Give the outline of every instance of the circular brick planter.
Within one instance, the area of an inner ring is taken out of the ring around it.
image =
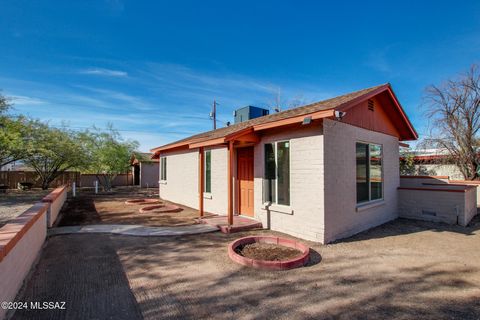
[[[229,257],[236,262],[243,265],[260,269],[269,270],[286,270],[303,266],[308,262],[310,248],[301,243],[290,239],[271,236],[248,236],[236,240],[229,244],[228,251]],[[257,260],[245,257],[235,252],[235,249],[239,246],[254,243],[254,242],[269,244],[273,244],[297,249],[302,253],[293,259],[278,261]]]
[[[132,199],[125,201],[125,204],[128,205],[140,205],[149,204],[160,203],[160,200],[151,198],[145,198],[141,199]]]
[[[140,214],[141,213],[147,213],[152,212],[157,213],[161,213],[178,212],[184,210],[178,206],[170,204],[160,204],[158,205],[152,205],[143,207],[139,209]]]

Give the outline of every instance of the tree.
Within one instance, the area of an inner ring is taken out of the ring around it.
[[[47,189],[52,181],[64,172],[70,169],[76,169],[85,166],[85,152],[77,137],[76,133],[65,128],[53,128],[44,123],[36,122],[33,129],[33,135],[31,139],[32,148],[25,159],[25,164],[33,168],[37,174],[41,182],[42,189]]]
[[[24,159],[27,154],[31,151],[32,144],[30,143],[30,139],[32,136],[32,130],[34,122],[23,116],[17,116],[17,117],[7,114],[11,106],[9,99],[1,95],[0,96],[0,167],[1,167],[15,161]]]
[[[468,72],[455,79],[446,81],[445,83],[439,86],[432,85],[427,88],[425,95],[425,105],[427,109],[427,115],[430,120],[433,127],[430,137],[426,139],[426,143],[441,149],[447,149],[452,159],[459,168],[465,179],[471,180],[478,179],[480,175],[479,159],[478,155],[479,149],[479,139],[478,135],[480,127],[480,73],[477,65],[473,65]]]
[[[138,147],[138,142],[129,140],[124,141],[118,132],[110,125],[107,130],[103,131],[96,129],[88,130],[80,135],[87,151],[88,159],[88,164],[82,172],[95,174],[100,183],[106,191],[111,190],[113,181],[118,174],[126,173],[130,168],[130,160],[132,155]]]
[[[416,170],[415,171],[414,155],[410,152],[406,150],[401,150],[400,153],[400,175],[414,175]]]

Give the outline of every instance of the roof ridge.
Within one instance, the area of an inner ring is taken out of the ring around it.
[[[326,105],[334,101],[341,100],[349,96],[354,96],[336,105],[321,110],[328,110],[333,109],[343,104],[370,92],[378,89],[382,87],[390,87],[390,82],[378,85],[350,92],[323,100],[297,107],[285,110],[275,113],[252,119],[225,127],[220,128],[199,133],[152,149],[151,150],[153,153],[157,149],[194,139],[210,139],[212,134],[227,131],[235,132],[237,130],[241,130],[247,128],[251,125],[260,123],[258,122],[267,123],[273,121],[277,118],[282,118],[286,115],[285,119],[291,117],[287,115],[292,113],[292,117],[295,116],[295,111],[312,108],[316,106]]]

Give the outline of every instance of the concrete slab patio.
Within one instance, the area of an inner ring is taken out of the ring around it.
[[[95,225],[79,226],[59,227],[48,230],[48,236],[82,233],[105,233],[121,235],[140,236],[145,236],[149,237],[156,236],[170,236],[191,235],[212,232],[219,231],[218,227],[204,224],[199,224],[197,225],[193,225],[173,227],[150,227],[139,225]]]
[[[467,228],[404,220],[398,220],[335,244],[323,246],[307,242],[314,251],[307,267],[282,272],[262,271],[239,266],[227,257],[227,245],[232,240],[248,234],[279,234],[274,232],[254,231],[232,234],[212,233],[190,236],[164,237],[136,237],[102,234],[75,234],[50,237],[38,264],[17,301],[66,301],[66,310],[18,310],[13,319],[273,319],[478,319],[480,312],[480,223],[478,219]]]

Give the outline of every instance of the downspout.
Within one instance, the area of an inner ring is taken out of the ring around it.
[[[228,150],[229,150],[228,165],[228,225],[231,226],[233,225],[233,159],[234,155],[233,148],[233,141],[229,141]]]
[[[202,217],[204,216],[204,199],[203,195],[204,191],[204,148],[200,146],[199,151],[199,158],[198,156],[199,162],[198,182],[199,198],[199,216]]]

